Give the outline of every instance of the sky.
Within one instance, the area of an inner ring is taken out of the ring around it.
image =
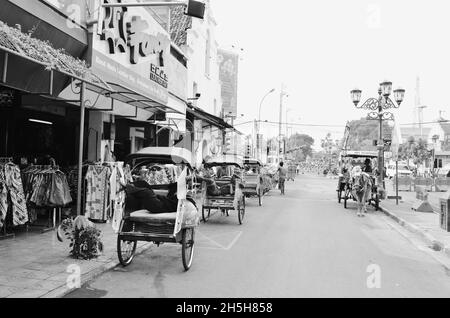
[[[237,125],[258,118],[259,107],[262,97],[274,87],[275,92],[266,98],[262,107],[262,120],[278,121],[281,84],[285,85],[289,97],[284,98],[284,107],[290,109],[288,115],[290,123],[339,126],[335,127],[318,127],[296,126],[292,132],[306,133],[316,138],[316,147],[329,131],[336,140],[343,136],[345,124],[348,120],[359,119],[366,116],[367,111],[356,109],[350,98],[350,91],[357,87],[363,91],[362,99],[376,97],[379,84],[386,79],[393,82],[394,88],[401,87],[406,89],[405,101],[400,108],[393,111],[400,123],[407,124],[415,121],[414,110],[416,95],[416,78],[420,78],[420,104],[427,107],[424,111],[424,122],[436,120],[440,110],[446,111],[444,117],[450,118],[449,96],[450,64],[450,0],[392,0],[388,1],[344,0],[316,0],[312,1],[292,0],[210,0],[214,16],[217,21],[216,37],[219,44],[225,47],[233,46],[242,52],[239,70],[238,113],[246,115],[236,120]],[[265,124],[262,130],[265,136],[275,137],[278,133],[278,126]],[[239,130],[252,134],[252,125],[238,125]],[[286,122],[286,112],[282,120]]]

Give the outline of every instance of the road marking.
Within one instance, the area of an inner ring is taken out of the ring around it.
[[[200,235],[215,246],[216,247],[206,246],[199,246],[199,248],[210,249],[220,250],[227,251],[231,250],[238,241],[241,236],[244,233],[241,231],[237,232],[237,233],[233,238],[231,242],[226,246],[218,242],[212,238],[199,231],[198,231]],[[218,236],[223,236],[228,234],[230,233],[222,233],[224,234]]]

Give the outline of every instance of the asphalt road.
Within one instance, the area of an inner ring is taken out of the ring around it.
[[[71,298],[83,297],[184,298],[237,298],[356,297],[450,297],[450,263],[437,252],[432,251],[416,237],[405,231],[385,216],[370,209],[366,218],[356,218],[356,206],[350,202],[348,211],[336,202],[336,181],[316,176],[300,176],[296,181],[287,183],[286,197],[280,196],[278,191],[273,191],[264,198],[263,207],[258,207],[256,199],[249,199],[245,223],[239,226],[237,216],[234,212],[228,217],[214,215],[209,223],[201,225],[197,233],[195,257],[193,266],[189,272],[184,272],[181,260],[181,248],[175,244],[156,247],[137,257],[128,268],[119,267],[104,274],[96,280],[67,296]]]

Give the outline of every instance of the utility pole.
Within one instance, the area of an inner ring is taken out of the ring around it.
[[[278,156],[280,160],[278,161],[281,161],[282,140],[282,126],[283,108],[283,102],[284,88],[282,83],[281,87],[280,96],[280,101],[279,120],[279,126],[278,145]]]

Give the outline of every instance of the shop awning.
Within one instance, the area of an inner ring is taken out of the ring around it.
[[[201,120],[207,123],[208,125],[217,127],[221,129],[231,129],[235,130],[233,126],[232,126],[226,122],[221,118],[213,115],[197,107],[188,104],[187,111],[187,113],[192,115],[195,119]]]
[[[105,91],[97,86],[93,85],[87,84],[87,89],[88,89],[102,95],[105,95],[114,99],[122,102],[142,109],[149,110],[156,112],[160,111],[166,113],[181,113],[148,97],[134,91],[122,85],[110,82],[105,83],[110,87],[111,91]]]

